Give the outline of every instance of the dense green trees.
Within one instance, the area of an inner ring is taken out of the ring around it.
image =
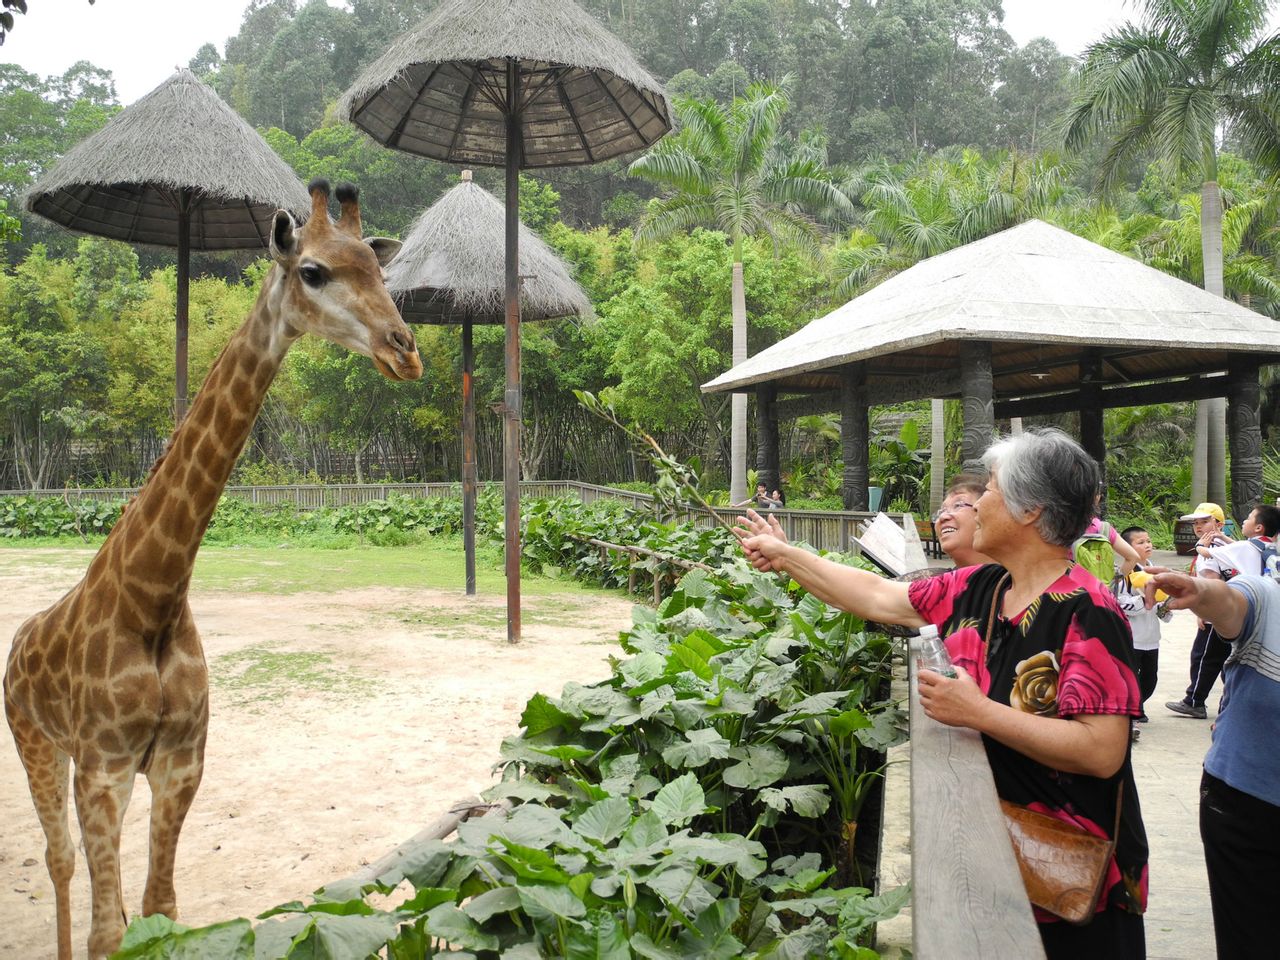
[[[788,89],[795,81],[788,75],[777,85],[755,82],[726,108],[709,99],[685,98],[675,101],[679,128],[631,165],[631,172],[670,189],[670,194],[650,203],[637,229],[637,242],[644,243],[697,227],[716,227],[725,233],[732,248],[733,364],[747,358],[747,318],[743,274],[744,240],[752,236],[768,236],[776,243],[816,255],[821,234],[818,224],[807,212],[850,215],[853,207],[832,181],[821,144],[810,136],[796,146],[783,143],[779,136],[788,104]],[[746,499],[746,394],[731,395],[730,497],[736,502]]]
[[[1074,116],[1071,159],[1055,154],[1081,71],[1045,39],[1018,48],[1003,29],[1000,0],[580,0],[668,83],[684,114],[684,130],[635,166],[654,178],[628,177],[626,161],[537,173],[522,184],[521,215],[570,261],[597,310],[590,322],[530,324],[525,333],[526,475],[608,480],[636,475],[626,446],[579,410],[570,391],[612,389],[619,409],[647,424],[677,456],[699,456],[717,484],[727,484],[731,448],[729,403],[697,387],[733,362],[734,259],[743,263],[739,324],[753,353],[845,299],[912,263],[1035,215],[1199,284],[1206,276],[1199,230],[1206,161],[1221,189],[1223,292],[1273,316],[1280,310],[1277,192],[1269,174],[1265,121],[1277,97],[1275,43],[1254,44],[1260,3],[1150,2],[1141,7],[1159,29],[1124,31],[1094,49]],[[170,254],[77,238],[18,211],[15,198],[42,170],[119,108],[109,74],[84,62],[50,79],[0,64],[0,235],[6,263],[0,282],[0,486],[138,479],[162,443],[171,419],[173,276]],[[255,125],[304,180],[317,175],[359,183],[368,232],[396,235],[456,180],[457,169],[377,147],[350,127],[326,120],[331,101],[397,34],[428,12],[437,0],[251,0],[239,32],[222,49],[206,43],[190,64]],[[365,367],[318,344],[295,350],[269,397],[246,459],[282,466],[246,475],[456,476],[459,348],[455,329],[419,331],[428,377],[400,389],[365,380]],[[249,253],[195,258],[192,303],[193,385],[249,307],[265,264]],[[502,401],[501,331],[476,334],[481,475],[500,472],[500,430],[489,406]],[[799,427],[789,432],[798,470],[828,478],[835,450]],[[1108,416],[1108,429],[1131,449],[1144,443],[1143,418]],[[840,213],[838,229],[823,237],[808,228],[818,206]],[[1279,383],[1264,401],[1264,423],[1280,422]],[[1175,407],[1158,422],[1192,430],[1188,413]],[[336,403],[354,377],[367,404]],[[501,172],[478,169],[475,179],[496,192]],[[1105,195],[1088,193],[1100,169],[1112,183]],[[1180,433],[1163,438],[1160,458],[1174,457]],[[634,247],[634,226],[665,238]],[[766,93],[789,73],[784,99]],[[735,142],[732,126],[742,120],[752,129]],[[1224,30],[1202,29],[1217,15]]]
[[[1142,23],[1128,24],[1089,47],[1082,70],[1080,95],[1067,116],[1067,145],[1078,148],[1104,137],[1110,146],[1097,169],[1101,183],[1112,184],[1124,160],[1153,153],[1174,176],[1194,176],[1201,182],[1200,223],[1203,287],[1223,296],[1223,204],[1218,182],[1219,127],[1225,124],[1246,152],[1273,170],[1280,170],[1280,37],[1263,37],[1271,0],[1144,0]],[[1225,401],[1220,398],[1200,402],[1193,466],[1192,499],[1204,497],[1226,503]]]

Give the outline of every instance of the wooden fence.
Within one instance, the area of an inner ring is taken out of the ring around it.
[[[981,736],[973,730],[946,726],[925,716],[917,694],[913,653],[909,654],[910,726],[910,844],[912,891],[912,954],[919,960],[1044,960],[1042,945],[1007,833]]]
[[[382,483],[378,484],[344,484],[256,486],[227,486],[224,495],[257,504],[294,504],[299,509],[334,507],[385,499],[392,494],[414,497],[461,497],[461,486],[457,483]],[[851,537],[875,514],[863,511],[780,510],[775,513],[791,541],[803,541],[821,550],[845,552],[855,548]],[[520,487],[522,499],[575,496],[587,503],[600,499],[620,500],[635,506],[652,506],[655,498],[648,494],[575,481],[522,481]],[[37,490],[0,490],[0,496],[35,496],[74,500],[114,501],[128,499],[138,492],[136,488],[73,488]],[[691,506],[674,517],[706,528],[715,524],[715,520],[700,508]],[[717,507],[717,513],[730,522],[746,513],[747,508]],[[486,482],[479,485],[481,491],[502,492],[501,482]],[[901,524],[904,514],[888,514]]]

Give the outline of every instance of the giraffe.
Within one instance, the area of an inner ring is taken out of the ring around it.
[[[337,188],[341,219],[329,220],[329,184],[321,179],[310,184],[311,216],[303,228],[284,210],[275,212],[268,245],[274,262],[250,314],[214,364],[196,400],[79,583],[53,606],[25,621],[16,634],[4,679],[5,709],[46,839],[46,863],[55,891],[58,959],[71,959],[70,882],[76,863],[67,817],[69,771],[91,881],[92,909],[88,953],[95,960],[118,949],[126,924],[118,857],[122,822],[137,774],[145,774],[152,792],[148,868],[142,913],[175,916],[174,864],[179,832],[201,780],[208,719],[208,671],[187,598],[197,549],[269,387],[293,341],[309,331],[369,358],[389,380],[417,380],[424,370],[414,340],[385,288],[382,269],[400,248],[398,240],[362,239],[357,189],[345,183]]]

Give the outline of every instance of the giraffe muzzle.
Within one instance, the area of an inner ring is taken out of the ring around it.
[[[389,331],[386,335],[384,344],[379,348],[374,350],[372,358],[377,369],[387,378],[394,381],[412,381],[421,378],[423,371],[423,366],[413,334],[406,328]]]

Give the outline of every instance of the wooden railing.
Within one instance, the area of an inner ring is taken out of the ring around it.
[[[260,504],[294,504],[300,509],[340,506],[387,498],[391,493],[414,497],[461,497],[461,486],[457,483],[382,483],[378,484],[350,484],[243,486],[227,486],[224,495]],[[778,510],[776,515],[791,541],[805,541],[819,550],[845,552],[855,548],[852,539],[859,527],[875,515],[869,511]],[[620,500],[635,506],[652,505],[655,498],[648,494],[574,481],[521,481],[521,497],[529,499],[574,495],[587,503],[602,499]],[[32,496],[113,501],[131,498],[139,488],[74,488],[38,490],[2,490],[0,496]],[[714,525],[715,520],[702,509],[692,507],[677,514],[675,519],[706,527]],[[717,513],[732,523],[735,518],[746,513],[747,508],[717,507]],[[501,482],[484,482],[479,485],[482,491],[489,489],[501,492]],[[901,523],[904,515],[891,513],[890,517]]]
[[[909,654],[910,724],[910,809],[912,905],[912,953],[919,960],[1044,960],[1042,945],[1004,824],[981,736],[973,730],[946,726],[925,716],[916,691],[914,655]]]

